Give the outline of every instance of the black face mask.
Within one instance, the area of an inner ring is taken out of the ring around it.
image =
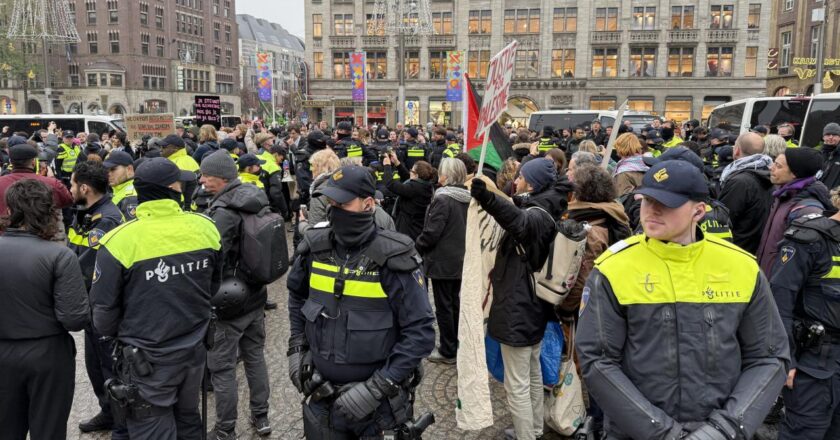
[[[347,248],[352,248],[356,247],[370,239],[375,231],[374,212],[350,212],[334,206],[330,208],[329,217],[336,241],[341,245]]]
[[[664,139],[669,139],[673,138],[674,134],[674,130],[671,128],[662,128],[661,130],[661,134]]]
[[[787,136],[782,136],[782,138],[786,141],[787,141],[791,140],[793,136],[791,135],[785,135]]]
[[[137,191],[138,201],[139,204],[149,201],[169,199],[181,203],[182,195],[181,193],[170,188],[154,184],[151,184],[135,180],[134,186]]]

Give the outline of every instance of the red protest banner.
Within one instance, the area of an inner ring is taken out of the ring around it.
[[[487,131],[498,119],[507,108],[509,89],[514,68],[516,49],[519,43],[514,40],[506,47],[494,56],[490,61],[488,73],[477,130],[478,135]]]

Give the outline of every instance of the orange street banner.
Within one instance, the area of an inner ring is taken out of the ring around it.
[[[147,135],[162,138],[171,134],[175,134],[175,122],[173,113],[156,113],[152,114],[145,114],[125,115],[124,120],[127,131],[127,137],[129,141],[138,141]]]

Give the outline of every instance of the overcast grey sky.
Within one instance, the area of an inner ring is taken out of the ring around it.
[[[236,14],[248,14],[279,24],[291,33],[301,38],[304,38],[305,29],[304,20],[304,0],[236,0]]]

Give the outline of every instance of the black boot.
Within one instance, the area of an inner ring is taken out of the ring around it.
[[[109,415],[101,412],[90,419],[79,424],[79,429],[84,433],[100,431],[111,431],[113,428],[113,418]]]

